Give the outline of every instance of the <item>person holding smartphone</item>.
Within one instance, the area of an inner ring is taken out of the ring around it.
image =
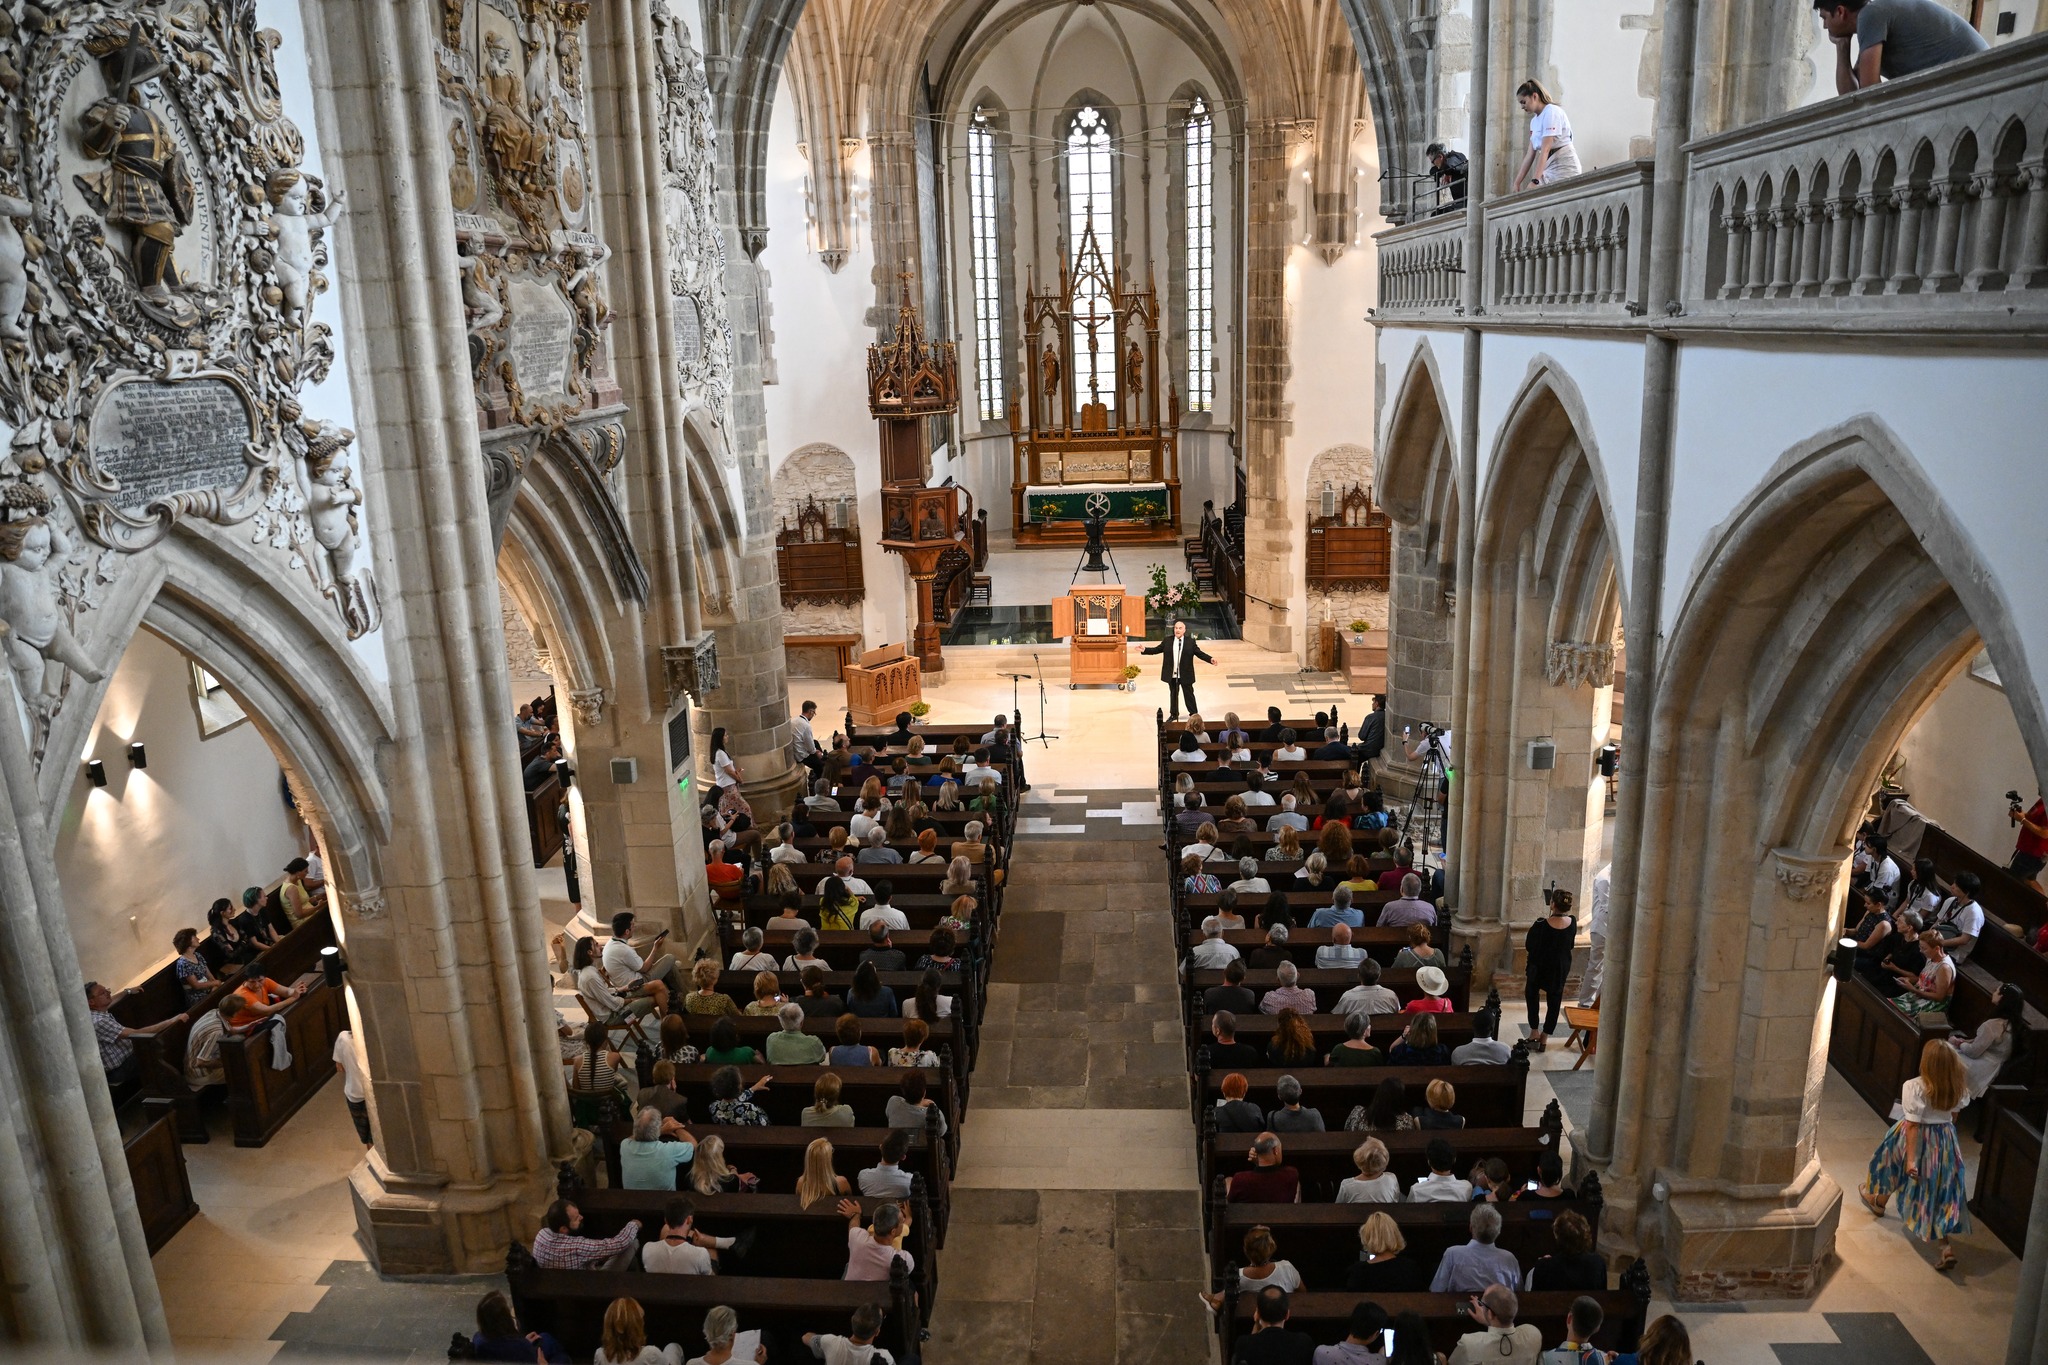
[[[679,998],[681,994],[680,981],[670,980],[677,968],[675,957],[659,951],[669,932],[665,929],[648,944],[646,956],[635,950],[629,940],[636,916],[629,911],[622,911],[612,916],[612,937],[603,947],[600,958],[604,974],[621,996],[641,993],[650,981],[666,981],[671,998]]]

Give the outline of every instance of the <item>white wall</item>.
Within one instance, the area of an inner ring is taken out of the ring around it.
[[[1631,141],[1653,136],[1655,82],[1660,53],[1659,34],[1643,25],[1653,8],[1652,0],[1569,0],[1551,6],[1552,24],[1548,53],[1557,84],[1546,85],[1570,118],[1581,163],[1587,171],[1631,158]],[[1518,138],[1512,149],[1517,161],[1527,148],[1527,119],[1517,120]]]
[[[2024,744],[2003,689],[1966,670],[1941,691],[1900,742],[1897,753],[1906,763],[1896,780],[1909,794],[1916,809],[1976,850],[2002,865],[2011,853],[2014,837],[2003,792],[2015,788],[2029,805],[2038,789]]]
[[[205,740],[201,737],[189,664],[182,652],[145,630],[137,632],[109,683],[57,831],[56,864],[82,971],[86,977],[121,986],[168,960],[171,934],[187,925],[205,931],[205,911],[218,896],[238,897],[245,886],[269,884],[302,848],[302,825],[282,804],[279,763],[253,724],[246,721]],[[94,757],[103,762],[109,784],[96,790],[84,776],[83,762]],[[126,750],[135,740],[146,744],[147,769],[131,769]]]

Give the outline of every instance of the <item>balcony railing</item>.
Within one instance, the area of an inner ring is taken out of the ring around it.
[[[1885,311],[1883,325],[1946,326],[1952,317],[2030,327],[2048,302],[2048,261],[2048,39],[2041,35],[1847,98],[1830,100],[1689,145],[1681,309],[1687,315],[1803,325],[1828,312]],[[1646,294],[1653,162],[1637,160],[1485,204],[1487,256],[1480,294],[1489,319],[1623,323],[1641,313]],[[1464,213],[1413,222],[1378,234],[1381,315],[1457,315],[1462,295]]]
[[[1956,295],[1933,307],[2006,313],[2019,292],[2048,288],[2048,105],[2048,37],[2029,39],[1892,84],[1690,144],[1685,283],[1688,312],[1896,309],[1904,298]]]
[[[1651,160],[1622,163],[1503,200],[1488,207],[1486,226],[1489,256],[1485,295],[1489,311],[1497,314],[1606,313],[1625,315],[1641,312],[1647,277]]]

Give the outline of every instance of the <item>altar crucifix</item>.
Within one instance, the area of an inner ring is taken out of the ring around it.
[[[1025,386],[1028,414],[1013,397],[1010,413],[1013,449],[1013,527],[1019,544],[1079,544],[1085,539],[1087,518],[1105,516],[1105,540],[1129,543],[1171,543],[1178,538],[1180,498],[1177,433],[1180,399],[1170,380],[1162,402],[1158,295],[1148,280],[1142,289],[1127,281],[1102,248],[1092,217],[1087,219],[1071,260],[1062,255],[1058,285],[1050,291],[1028,286],[1023,311],[1023,354],[1035,358],[1039,383]]]

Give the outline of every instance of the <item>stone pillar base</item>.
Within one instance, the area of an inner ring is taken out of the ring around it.
[[[1815,1161],[1797,1181],[1777,1192],[1750,1197],[1705,1191],[1673,1193],[1664,1212],[1663,1240],[1673,1298],[1681,1303],[1812,1297],[1819,1287],[1823,1267],[1832,1255],[1843,1192]]]
[[[388,1276],[501,1273],[510,1242],[529,1242],[548,1204],[555,1197],[556,1177],[552,1170],[502,1177],[483,1188],[410,1181],[392,1174],[374,1153],[351,1173],[350,1184],[360,1238],[377,1273]]]
[[[1450,940],[1446,947],[1454,961],[1465,947],[1469,946],[1473,954],[1472,986],[1481,995],[1492,986],[1496,973],[1496,966],[1506,945],[1507,931],[1500,923],[1465,919],[1453,914],[1450,925]]]

